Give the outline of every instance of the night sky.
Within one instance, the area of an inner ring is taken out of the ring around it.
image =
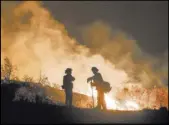
[[[81,2],[77,1],[52,1],[48,2],[46,1],[42,3],[44,3],[44,7],[48,8],[54,17],[59,21],[65,25],[70,35],[76,38],[80,41],[81,40],[80,36],[79,27],[84,25],[93,23],[95,21],[101,20],[107,23],[115,29],[119,29],[127,33],[132,35],[137,41],[137,42],[143,51],[156,56],[161,54],[168,50],[168,1],[151,1],[147,2],[135,1],[136,2],[130,1],[125,1],[127,2],[121,1],[85,1]]]

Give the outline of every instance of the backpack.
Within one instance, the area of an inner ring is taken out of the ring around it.
[[[112,87],[111,87],[109,82],[104,81],[103,84],[103,86],[102,87],[104,92],[107,93],[111,91]]]

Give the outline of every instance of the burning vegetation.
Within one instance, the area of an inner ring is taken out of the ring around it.
[[[98,21],[90,25],[84,27],[82,31],[82,37],[85,45],[83,45],[75,39],[69,36],[63,24],[54,19],[48,10],[42,6],[40,2],[33,1],[17,3],[9,3],[2,1],[1,20],[1,64],[2,62],[1,71],[1,79],[10,78],[8,79],[22,80],[30,82],[42,83],[51,87],[55,87],[56,85],[61,86],[65,69],[70,66],[73,70],[73,74],[76,78],[73,91],[86,95],[91,96],[91,88],[86,82],[87,77],[92,75],[90,71],[91,67],[94,66],[98,67],[105,80],[110,82],[113,90],[108,94],[105,95],[106,102],[108,109],[125,110],[139,110],[145,108],[159,108],[162,106],[168,107],[168,89],[163,82],[168,79],[168,71],[167,64],[163,62],[159,62],[163,59],[158,59],[147,54],[141,51],[135,40],[129,38],[126,34],[119,32],[114,33],[110,27],[103,22]],[[153,68],[154,65],[158,66],[158,70]],[[94,96],[96,97],[98,93],[94,92]],[[162,64],[162,69],[158,64]],[[18,69],[14,68],[16,65]],[[44,75],[44,78],[40,77]]]

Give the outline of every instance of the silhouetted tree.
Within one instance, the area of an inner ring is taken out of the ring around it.
[[[18,79],[20,78],[16,77],[15,72],[17,69],[17,67],[13,65],[12,64],[12,63],[7,56],[6,58],[5,56],[4,63],[5,64],[1,65],[1,77],[6,80],[8,80],[6,81],[13,79],[11,78]]]
[[[44,85],[49,83],[48,80],[48,76],[47,78],[44,74],[43,76],[41,72],[40,73],[40,77],[39,75],[38,83],[42,85],[43,87]]]
[[[33,82],[34,80],[32,79],[34,78],[27,75],[24,75],[23,80],[26,82]]]

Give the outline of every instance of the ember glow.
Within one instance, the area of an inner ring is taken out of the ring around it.
[[[105,100],[107,109],[112,110],[126,110],[124,111],[130,110],[128,111],[133,110],[141,110],[141,107],[139,106],[140,105],[135,102],[136,101],[128,100],[124,100],[121,102],[116,99],[112,97],[112,98],[107,94],[105,94]],[[95,106],[97,105],[97,91],[93,89],[93,94],[94,98]],[[90,90],[90,94],[87,95],[92,96],[91,94],[92,94]]]
[[[13,64],[18,66],[17,76],[22,79],[24,75],[28,75],[34,78],[34,80],[38,79],[40,72],[46,75],[51,85],[57,84],[61,85],[63,79],[64,71],[67,67],[71,67],[73,70],[73,75],[76,79],[74,83],[74,91],[77,92],[84,93],[91,96],[91,90],[90,86],[86,82],[87,78],[93,75],[91,71],[91,67],[95,66],[98,68],[104,79],[106,81],[110,82],[113,89],[108,95],[105,95],[105,98],[108,109],[129,110],[138,110],[142,107],[135,101],[128,99],[123,99],[125,103],[120,103],[116,98],[117,94],[124,86],[123,82],[130,81],[131,77],[130,73],[134,67],[139,71],[145,69],[138,75],[141,80],[138,84],[145,86],[152,86],[153,79],[158,85],[162,85],[160,78],[162,76],[156,76],[149,67],[149,63],[147,62],[143,65],[137,64],[133,64],[132,60],[130,56],[132,52],[126,53],[124,50],[125,56],[121,55],[123,52],[121,49],[129,48],[126,44],[128,44],[129,40],[117,37],[112,45],[110,43],[100,49],[100,51],[104,51],[104,54],[102,54],[97,51],[93,53],[92,49],[80,44],[77,40],[69,36],[63,24],[54,19],[48,10],[42,7],[42,5],[38,2],[32,1],[27,2],[23,2],[18,5],[3,8],[1,14],[1,41],[2,45],[1,50],[1,61],[3,65],[3,57],[7,56],[11,60]],[[92,41],[89,40],[88,42],[98,41],[99,41],[99,35],[96,35],[95,39]],[[108,55],[111,53],[105,54],[108,50],[112,53],[117,55]],[[118,58],[114,56],[120,56],[122,59]],[[116,60],[121,60],[118,64]],[[165,105],[168,105],[168,101],[166,101]],[[121,44],[125,44],[124,48]],[[145,62],[141,60],[141,64]],[[147,101],[143,101],[141,102],[147,103]],[[131,48],[132,51],[136,48]],[[96,97],[97,94],[93,95]],[[113,49],[109,47],[114,47]],[[12,21],[12,23],[8,22]]]

